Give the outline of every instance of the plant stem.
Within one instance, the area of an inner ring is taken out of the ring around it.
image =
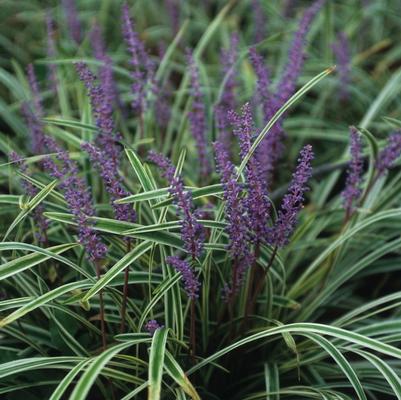
[[[190,310],[190,340],[191,346],[190,353],[193,360],[195,363],[196,355],[196,350],[195,352],[196,344],[196,337],[195,316],[195,299],[191,299]]]
[[[193,361],[194,363],[196,360],[196,353],[195,349],[196,345],[196,331],[195,310],[195,299],[191,297],[190,310],[190,354]],[[191,245],[192,251],[192,263],[195,263],[196,260],[195,255],[195,244],[193,240]]]
[[[139,116],[139,141],[142,141],[144,138],[144,119],[143,112],[141,112]],[[145,153],[143,148],[143,144],[141,142],[138,146],[137,150],[140,157],[143,157]]]
[[[254,263],[251,269],[250,277],[249,281],[249,285],[247,301],[245,313],[245,320],[247,320],[249,313],[248,315],[249,310],[250,296],[251,295],[254,284],[255,276],[255,270],[260,253],[260,245],[259,241],[257,241],[255,246],[254,259]]]
[[[125,328],[126,312],[128,295],[129,275],[129,267],[128,265],[125,269],[124,274],[124,279],[123,296],[121,308],[121,319],[120,332],[124,334]],[[132,240],[128,239],[127,244],[127,253],[130,252],[131,248],[131,241]]]
[[[333,264],[336,256],[341,251],[342,245],[337,250],[330,255],[328,261],[328,265],[326,275],[321,284],[321,288],[325,287],[328,282],[331,273],[333,268]],[[338,237],[342,234],[350,221],[355,212],[356,211],[347,210],[345,214],[344,219],[342,223]],[[367,197],[370,191],[376,182],[378,178],[377,174],[369,183],[362,197],[359,201],[359,205],[363,205],[363,204]]]
[[[275,246],[272,253],[268,264],[264,271],[263,277],[259,280],[255,289],[254,293],[252,297],[252,301],[249,303],[249,307],[247,311],[247,315],[253,314],[252,313],[254,308],[257,300],[257,298],[263,287],[265,282],[265,279],[272,265],[277,254],[278,248],[279,247]]]
[[[234,311],[233,311],[235,295],[237,290],[238,284],[237,285],[238,275],[238,263],[235,259],[234,264],[232,270],[232,284],[230,296],[228,302],[228,309],[231,323],[232,323]]]
[[[252,295],[255,277],[255,270],[257,266],[257,262],[260,254],[260,245],[259,241],[257,241],[255,247],[254,258],[254,262],[251,268],[249,282],[247,297],[246,302],[245,313],[241,331],[246,331],[248,323],[248,319],[250,310],[250,300]]]
[[[99,315],[101,326],[102,346],[102,350],[105,351],[107,346],[106,332],[106,328],[104,314],[103,290],[99,290],[99,305],[100,309],[99,311]],[[95,262],[97,279],[99,279],[101,274],[100,271],[100,266],[98,261]]]

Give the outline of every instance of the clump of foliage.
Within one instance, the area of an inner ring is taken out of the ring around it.
[[[1,167],[0,171],[2,230],[0,276],[0,396],[6,399],[211,399],[401,399],[400,245],[401,138],[398,95],[400,86],[397,1],[335,2],[331,0],[300,1],[134,1],[98,2],[66,0],[55,2],[4,0],[0,32],[0,46],[7,56],[0,60]]]

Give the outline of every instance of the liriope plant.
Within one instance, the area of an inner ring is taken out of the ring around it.
[[[239,1],[194,3],[174,1],[102,3],[100,10],[88,2],[66,0],[43,9],[41,2],[4,3],[23,28],[23,43],[12,23],[9,31],[1,29],[1,43],[14,60],[1,62],[0,77],[4,99],[0,102],[3,125],[0,140],[2,162],[0,171],[2,228],[0,279],[0,395],[7,399],[176,399],[401,399],[400,290],[398,283],[401,238],[399,234],[401,173],[397,167],[401,149],[398,95],[401,84],[401,73],[397,69],[397,46],[388,50],[396,21],[378,0],[362,6],[321,0],[293,6],[288,2]]]

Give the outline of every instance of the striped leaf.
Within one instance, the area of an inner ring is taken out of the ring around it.
[[[130,265],[144,254],[152,248],[152,244],[148,242],[142,242],[127,254],[112,267],[102,276],[98,280],[88,292],[84,296],[82,300],[83,303],[87,302],[89,299],[95,295],[105,287],[118,275],[123,271]]]
[[[83,360],[80,362],[70,370],[66,376],[62,379],[54,391],[49,399],[50,400],[61,400],[64,395],[64,394],[68,388],[68,387],[74,380],[79,373],[86,368],[86,367],[90,361],[88,358],[87,360]]]
[[[166,350],[166,345],[168,333],[168,328],[159,328],[154,333],[150,350],[148,380],[149,384],[148,389],[148,400],[159,400],[161,396],[161,389],[164,361]]]
[[[148,339],[140,339],[127,343],[122,343],[114,346],[108,349],[98,356],[93,358],[92,361],[83,374],[77,383],[74,389],[69,398],[71,400],[85,400],[87,397],[87,395],[98,377],[102,373],[105,366],[116,354],[129,347],[135,344],[142,343],[150,340]]]
[[[397,397],[397,399],[401,400],[401,380],[399,376],[389,365],[376,355],[361,350],[357,350],[356,353],[367,359],[370,363],[376,367],[378,371],[382,374],[391,387],[394,393]]]
[[[194,400],[200,400],[200,396],[198,394],[196,390],[180,366],[168,350],[166,350],[164,365],[166,371],[170,376],[184,391],[186,393]]]
[[[0,251],[5,250],[25,250],[33,252],[33,254],[29,254],[10,261],[1,265],[0,266],[0,280],[2,280],[19,273],[52,258],[71,267],[81,273],[85,276],[89,277],[88,273],[65,257],[59,256],[59,254],[78,246],[78,243],[69,243],[55,246],[47,249],[43,249],[33,245],[15,242],[4,242],[0,244]]]
[[[156,189],[153,184],[152,181],[148,175],[136,153],[132,150],[128,149],[126,149],[126,153],[130,163],[136,174],[138,179],[141,184],[142,188],[147,192]]]
[[[24,208],[15,219],[9,227],[4,236],[2,241],[5,241],[8,236],[15,227],[32,211],[50,194],[57,184],[59,182],[56,180],[54,180],[37,193],[24,207]]]
[[[42,121],[47,122],[45,123],[50,124],[72,128],[82,129],[94,132],[98,132],[98,128],[95,126],[90,124],[86,124],[79,121],[67,119],[50,117],[46,117],[48,118],[42,118]]]
[[[156,200],[161,197],[165,197],[169,195],[169,188],[161,188],[128,196],[124,198],[117,200],[116,203],[121,204],[138,202],[146,200]],[[191,190],[192,196],[194,200],[199,198],[222,194],[223,190],[221,184],[215,184],[200,188],[185,186],[185,190]],[[154,205],[154,209],[155,208],[163,207],[172,203],[172,199],[170,198]]]
[[[222,349],[203,360],[195,366],[191,368],[188,372],[188,375],[198,370],[204,366],[214,361],[224,355],[242,346],[256,341],[287,332],[301,335],[311,333],[330,336],[358,346],[364,348],[400,359],[401,361],[401,350],[395,347],[382,342],[354,332],[339,328],[327,325],[312,323],[294,323],[272,328],[271,328],[244,338]]]
[[[334,68],[328,68],[315,77],[306,84],[293,95],[276,113],[273,117],[266,125],[256,138],[247,154],[244,156],[237,173],[239,178],[242,173],[246,165],[259,145],[263,140],[270,130],[284,113],[296,102],[306,93],[310,90],[323,79],[328,75],[333,72]]]
[[[105,218],[95,217],[91,217],[87,220],[94,223],[93,229],[101,232],[110,233],[123,236],[130,236],[138,239],[150,241],[158,244],[171,246],[175,248],[182,249],[183,243],[178,235],[164,231],[154,232],[145,232],[130,234],[129,235],[125,232],[138,228],[138,224],[137,224]],[[77,224],[73,215],[72,214],[55,212],[45,212],[44,215],[49,219],[76,226]]]
[[[331,342],[324,338],[318,335],[314,334],[305,334],[304,332],[304,336],[307,337],[316,343],[330,355],[348,378],[354,389],[357,394],[359,400],[367,400],[366,396],[360,381],[356,373],[350,364],[347,360],[342,354]]]

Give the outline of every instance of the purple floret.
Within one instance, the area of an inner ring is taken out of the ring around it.
[[[270,233],[268,238],[268,242],[277,247],[282,247],[289,243],[289,238],[293,232],[297,222],[299,212],[303,207],[304,197],[304,193],[308,190],[307,183],[312,173],[311,162],[313,158],[312,145],[307,145],[301,150],[298,164],[287,193],[284,197],[279,211],[277,220],[274,226],[270,229]]]
[[[175,270],[181,274],[183,280],[184,286],[185,291],[189,298],[193,300],[198,298],[200,283],[195,274],[193,270],[187,261],[183,260],[176,256],[170,256],[166,258],[166,262],[172,266]]]
[[[394,133],[389,137],[387,146],[379,153],[376,163],[376,167],[377,175],[380,176],[384,174],[387,170],[393,167],[395,162],[401,154],[401,131]]]
[[[184,243],[184,248],[191,256],[194,259],[200,256],[203,250],[205,238],[204,228],[197,220],[191,192],[184,188],[184,183],[181,176],[176,174],[176,170],[170,160],[158,153],[151,151],[148,156],[149,160],[156,164],[162,171],[162,175],[170,184],[169,192],[173,199],[174,203],[177,207],[177,216],[182,217],[181,224],[181,237]]]
[[[150,320],[145,324],[145,328],[149,333],[152,337],[154,335],[155,331],[161,327],[157,321],[155,320]]]
[[[187,55],[190,77],[191,81],[190,88],[190,92],[192,99],[192,108],[190,111],[188,116],[190,124],[191,132],[195,140],[197,149],[200,167],[200,171],[202,178],[206,178],[210,172],[210,165],[208,157],[206,138],[206,125],[205,106],[201,90],[199,76],[199,72],[194,60],[193,56],[189,51]]]
[[[350,127],[351,144],[350,148],[351,158],[347,171],[346,186],[342,194],[344,207],[346,211],[346,215],[350,216],[354,210],[354,206],[361,194],[361,188],[363,168],[362,145],[361,137],[355,127]]]

